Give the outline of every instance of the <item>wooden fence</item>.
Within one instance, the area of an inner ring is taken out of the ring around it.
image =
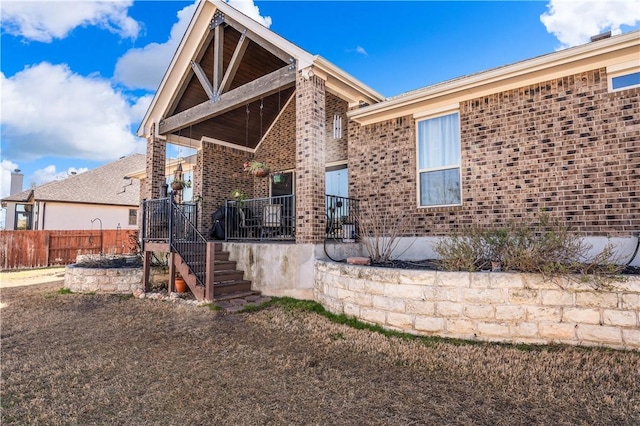
[[[38,231],[0,231],[0,269],[5,270],[33,268],[70,264],[75,263],[78,254],[126,254],[135,251],[134,240],[137,236],[137,230],[102,230]]]

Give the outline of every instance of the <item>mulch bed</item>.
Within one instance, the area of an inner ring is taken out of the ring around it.
[[[84,424],[189,425],[202,424],[263,425],[267,424],[378,425],[437,424],[466,425],[593,424],[640,425],[640,353],[559,346],[518,348],[511,346],[402,339],[336,324],[319,315],[275,306],[258,312],[230,314],[179,303],[100,294],[60,294],[50,285],[3,289],[1,295],[1,424]]]
[[[432,259],[425,259],[427,260],[411,261],[393,260],[388,262],[380,263],[372,263],[371,266],[392,268],[408,269],[423,270],[443,270],[438,260]],[[640,275],[640,267],[626,266],[621,272],[622,275]]]

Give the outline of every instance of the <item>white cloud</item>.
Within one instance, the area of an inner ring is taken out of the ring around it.
[[[153,91],[157,89],[166,70],[184,35],[197,6],[197,2],[180,10],[177,14],[178,20],[171,29],[169,39],[164,43],[151,43],[141,48],[132,48],[119,58],[114,71],[114,79],[131,89],[142,89]],[[271,25],[272,21],[270,17],[264,17],[260,15],[259,8],[250,0],[229,0],[228,4],[267,27]]]
[[[81,168],[70,167],[66,170],[61,171],[57,171],[55,165],[50,165],[40,169],[36,170],[30,177],[30,184],[37,186],[50,182],[64,179],[73,174],[79,174],[88,171],[88,168],[85,167]]]
[[[109,81],[96,76],[84,77],[74,73],[65,65],[54,65],[44,62],[21,71],[8,79],[0,72],[2,115],[0,119],[3,131],[3,156],[17,161],[37,159],[46,156],[55,156],[100,161],[108,161],[141,149],[137,145],[143,145],[144,141],[133,136],[130,127],[134,122],[132,116],[139,116],[138,106],[131,107],[123,94],[114,90]]]
[[[551,0],[547,5],[548,11],[539,17],[549,33],[553,34],[561,43],[560,48],[575,46],[589,42],[592,36],[611,30],[613,34],[620,34],[622,25],[633,26],[640,22],[640,0]]]
[[[356,52],[365,56],[368,56],[368,52],[362,47],[361,46],[357,46],[355,50]]]
[[[129,88],[144,89],[152,91],[156,90],[185,32],[194,13],[197,3],[194,3],[180,10],[177,14],[178,20],[171,29],[169,39],[164,43],[151,43],[141,48],[132,48],[117,60],[114,75],[114,79]]]
[[[75,1],[71,2],[49,1],[1,1],[0,6],[3,32],[30,40],[50,43],[54,39],[61,39],[65,37],[75,28],[79,26],[97,26],[119,35],[124,38],[136,38],[140,30],[140,26],[137,21],[128,16],[128,8],[133,4],[132,0],[110,1]]]
[[[228,4],[242,13],[253,19],[264,26],[268,28],[272,25],[272,21],[271,17],[267,16],[265,17],[261,16],[258,6],[255,5],[253,0],[227,0]]]

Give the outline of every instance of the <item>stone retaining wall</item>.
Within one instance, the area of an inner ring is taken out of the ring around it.
[[[613,283],[605,289],[596,289],[590,284],[579,284],[565,280],[553,282],[535,274],[501,273],[480,272],[476,273],[389,269],[315,261],[314,298],[333,313],[344,314],[391,329],[419,335],[435,335],[445,337],[517,343],[552,343],[632,349],[640,350],[640,277],[633,276],[624,282]]]
[[[143,270],[141,267],[125,268],[94,268],[78,267],[74,264],[66,266],[65,271],[65,282],[64,287],[69,289],[74,292],[122,293],[132,293],[137,290],[143,290]]]

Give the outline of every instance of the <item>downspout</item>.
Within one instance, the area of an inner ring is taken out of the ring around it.
[[[42,230],[45,230],[45,220],[46,206],[46,202],[43,202],[42,207]]]

